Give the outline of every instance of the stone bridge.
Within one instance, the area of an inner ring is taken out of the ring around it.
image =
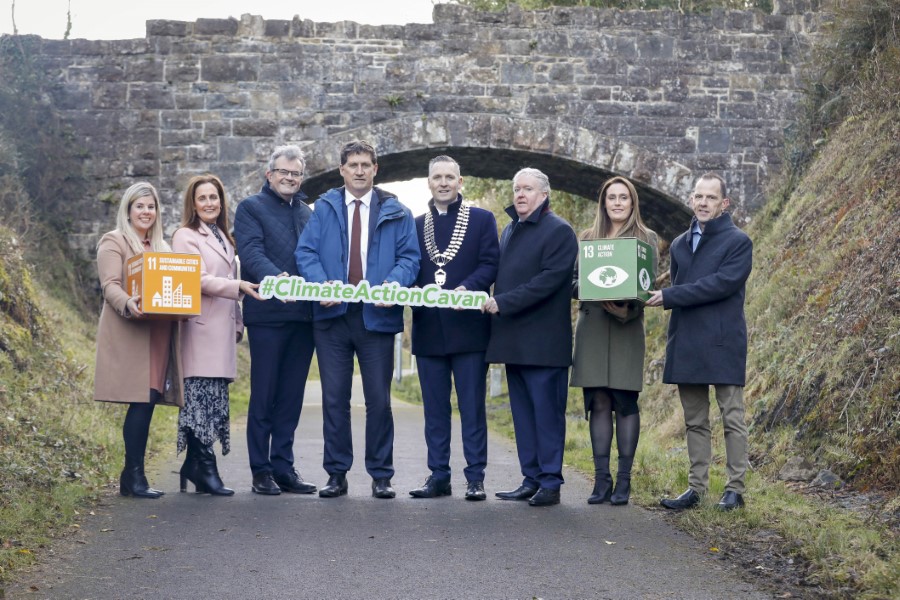
[[[26,39],[56,83],[50,98],[86,148],[93,195],[87,201],[73,241],[90,255],[99,233],[109,229],[123,188],[141,178],[158,185],[168,210],[169,234],[177,223],[184,184],[195,173],[212,172],[222,176],[233,200],[258,190],[267,156],[275,144],[290,142],[303,146],[309,158],[304,189],[312,196],[338,183],[338,149],[343,142],[360,136],[373,142],[380,152],[379,182],[425,177],[428,158],[446,152],[459,158],[465,175],[506,179],[524,165],[547,171],[555,188],[593,198],[604,177],[622,174],[638,183],[646,221],[667,239],[684,228],[690,215],[685,203],[695,176],[706,170],[724,171],[739,215],[744,221],[763,203],[766,178],[779,165],[784,134],[800,91],[800,67],[819,22],[814,0],[776,0],[773,13],[716,10],[708,15],[688,15],[673,11],[627,11],[575,8],[484,13],[448,3],[434,6],[434,23],[373,27],[352,22],[318,23],[296,17],[291,22],[244,15],[240,20],[148,21],[146,39],[111,41]]]

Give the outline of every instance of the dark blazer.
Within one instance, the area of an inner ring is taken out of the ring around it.
[[[234,231],[240,263],[241,278],[252,283],[258,283],[267,276],[276,276],[283,272],[293,275],[300,275],[293,255],[300,235],[312,215],[312,211],[303,200],[307,197],[301,192],[297,193],[290,204],[274,192],[266,181],[259,193],[245,199],[238,204],[235,215]],[[276,300],[260,301],[246,295],[243,300],[243,318],[246,325],[312,320],[312,307],[309,301],[281,302]]]
[[[456,310],[444,308],[413,307],[412,354],[420,356],[445,356],[451,354],[474,352],[483,352],[487,347],[490,331],[490,316],[476,310]],[[443,289],[451,290],[463,285],[469,291],[489,291],[496,277],[499,258],[499,246],[496,221],[491,212],[472,206],[469,210],[469,220],[463,241],[456,255],[444,268],[446,279]],[[434,207],[433,200],[429,203],[429,209],[434,217],[436,246],[440,250],[446,250],[449,244],[462,200],[460,195],[458,200],[449,206],[447,216],[440,216]],[[419,287],[435,283],[435,273],[438,267],[430,260],[424,240],[425,214],[414,219],[421,255],[421,265],[415,285]]]
[[[486,357],[487,362],[546,367],[569,367],[572,357],[571,280],[574,265],[578,252],[578,245],[575,233],[569,224],[550,210],[549,199],[524,221],[520,222],[512,206],[506,209],[513,221],[504,229],[501,239],[501,254],[494,294],[500,313],[491,317],[491,334]]]
[[[745,284],[752,270],[752,242],[746,234],[734,225],[729,213],[725,213],[706,224],[696,252],[691,251],[691,228],[676,238],[670,246],[672,286],[663,290],[663,306],[672,310],[669,324],[665,367],[663,377],[663,383],[745,385],[747,334],[744,312]]]

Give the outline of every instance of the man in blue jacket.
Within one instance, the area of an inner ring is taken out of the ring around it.
[[[394,335],[403,330],[403,307],[354,302],[323,301],[313,304],[314,334],[323,395],[324,468],[330,478],[318,494],[322,497],[337,497],[348,493],[346,475],[353,462],[350,409],[354,353],[359,363],[366,407],[365,466],[372,479],[372,495],[378,498],[394,498],[395,493],[392,487],[394,427],[390,399]],[[300,237],[295,256],[300,273],[307,281],[319,283],[333,281],[356,284],[365,279],[373,285],[395,282],[402,286],[412,285],[418,273],[420,256],[412,214],[391,193],[373,186],[378,167],[376,150],[365,141],[352,141],[342,148],[340,169],[345,185],[325,192],[316,201],[313,216]]]
[[[246,295],[243,300],[243,318],[247,328],[251,359],[251,391],[247,429],[249,460],[253,477],[252,492],[275,496],[283,492],[310,494],[316,492],[316,486],[304,481],[294,468],[293,442],[303,403],[305,385],[313,353],[312,308],[309,302],[261,301]],[[305,196],[300,190],[305,164],[301,150],[295,146],[282,146],[275,149],[268,162],[265,182],[260,192],[243,200],[236,208],[234,230],[241,267],[242,279],[258,284],[265,276],[299,275],[293,255],[300,234],[313,213],[304,201]]]
[[[670,246],[671,287],[653,293],[646,305],[671,309],[663,382],[677,384],[684,413],[690,469],[688,490],[676,498],[661,500],[662,506],[669,509],[688,509],[697,506],[707,491],[711,458],[711,435],[709,417],[709,386],[713,386],[722,417],[726,449],[726,473],[728,478],[723,495],[717,505],[718,510],[729,511],[744,506],[745,473],[747,468],[747,430],[744,419],[743,389],[745,382],[747,335],[744,312],[745,284],[752,269],[752,243],[748,236],[735,226],[727,210],[729,203],[724,178],[714,173],[707,173],[698,178],[691,200],[694,213],[690,229],[675,239]]]
[[[478,311],[443,308],[413,307],[412,352],[416,356],[423,401],[428,468],[432,472],[423,486],[409,492],[413,497],[430,498],[451,494],[450,448],[451,432],[451,386],[454,381],[461,421],[463,450],[466,461],[467,500],[478,501],[487,499],[483,483],[487,457],[487,431],[485,401],[487,364],[485,354],[490,332],[490,317]],[[430,161],[428,183],[432,196],[427,213],[416,218],[416,228],[422,260],[416,285],[420,287],[435,283],[445,289],[489,292],[496,277],[499,254],[496,220],[491,212],[464,203],[460,192],[462,181],[459,164],[450,156],[437,156]]]

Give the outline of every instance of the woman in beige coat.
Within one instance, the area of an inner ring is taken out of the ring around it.
[[[615,505],[627,504],[630,496],[631,470],[639,439],[640,419],[637,399],[642,387],[645,346],[642,303],[636,300],[624,302],[584,302],[580,304],[576,326],[571,387],[584,387],[585,410],[589,423],[596,477],[594,491],[587,501],[591,504],[609,502]],[[635,237],[649,243],[654,248],[654,273],[658,268],[657,235],[644,225],[640,215],[638,195],[630,181],[621,177],[613,177],[604,183],[600,191],[597,216],[593,226],[580,235],[583,240],[623,237]],[[614,489],[609,467],[614,413],[618,455],[618,470]]]
[[[96,401],[129,403],[123,427],[125,450],[125,466],[120,479],[120,493],[124,496],[157,498],[164,493],[149,487],[144,471],[144,458],[151,419],[156,404],[183,405],[178,340],[178,324],[172,321],[143,319],[139,298],[125,289],[127,260],[146,251],[163,252],[171,250],[163,239],[157,190],[149,183],[141,182],[128,187],[122,198],[116,218],[116,229],[105,234],[100,240],[97,250],[97,265],[103,298],[103,304],[98,327],[94,395]]]
[[[216,438],[221,442],[223,455],[230,452],[229,414],[229,385],[236,377],[236,342],[240,341],[244,329],[239,300],[243,293],[261,299],[255,290],[259,286],[238,278],[234,241],[229,231],[227,203],[223,183],[212,174],[191,178],[185,193],[181,226],[173,235],[173,249],[177,252],[201,255],[201,314],[183,324],[181,340],[182,344],[185,403],[179,415],[177,451],[188,450],[180,472],[181,491],[186,491],[186,480],[193,482],[197,492],[232,496],[233,490],[225,487],[218,472],[213,447]]]

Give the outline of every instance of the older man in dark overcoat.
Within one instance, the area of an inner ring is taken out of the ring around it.
[[[752,243],[748,236],[735,226],[726,209],[729,205],[724,178],[708,172],[698,179],[691,201],[694,213],[690,229],[675,239],[670,247],[672,286],[653,294],[646,304],[671,309],[663,382],[677,384],[684,413],[690,468],[688,490],[675,499],[662,499],[661,504],[668,509],[685,509],[697,506],[707,491],[711,458],[711,433],[709,419],[709,387],[713,385],[722,417],[726,448],[726,486],[717,508],[726,512],[744,506],[745,474],[747,467],[747,430],[744,419],[743,389],[745,382],[747,347],[747,333],[744,312],[745,284],[752,269]]]
[[[578,250],[577,238],[571,226],[550,210],[550,187],[547,175],[536,169],[526,168],[518,172],[513,180],[514,203],[507,211],[513,221],[504,229],[500,242],[501,254],[494,294],[482,308],[492,315],[491,334],[486,357],[490,363],[505,363],[518,455],[524,480],[517,489],[495,494],[503,500],[527,500],[532,507],[559,504],[566,425],[567,377],[572,355],[571,277]]]

